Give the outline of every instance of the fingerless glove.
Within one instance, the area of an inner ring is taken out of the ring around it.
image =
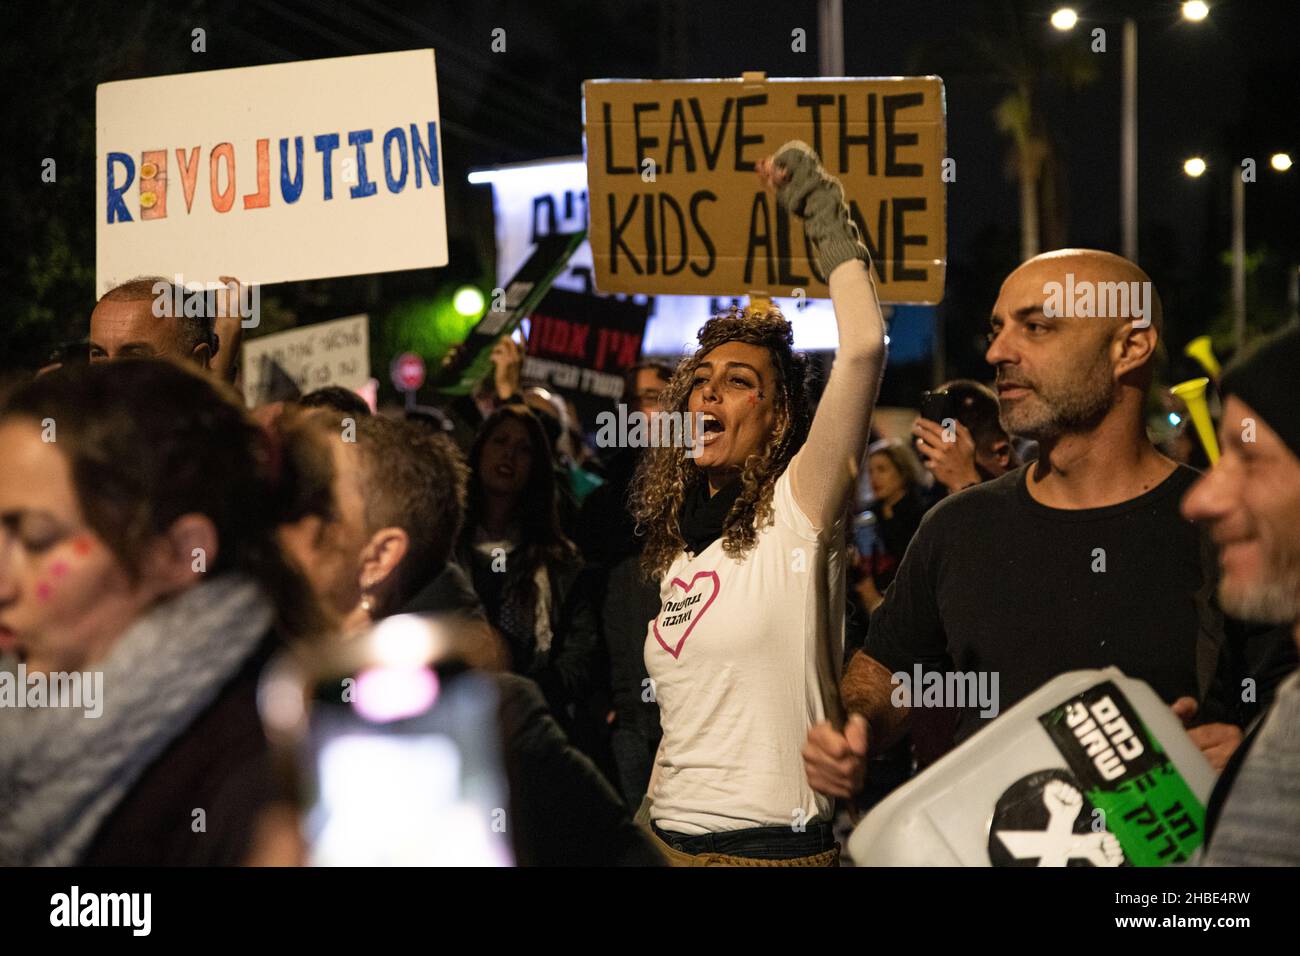
[[[821,275],[827,279],[838,265],[855,257],[870,266],[870,257],[859,231],[850,214],[841,183],[825,171],[816,154],[806,143],[791,140],[776,151],[775,162],[789,173],[789,180],[777,189],[777,200],[792,213],[803,220],[806,235],[812,243]]]

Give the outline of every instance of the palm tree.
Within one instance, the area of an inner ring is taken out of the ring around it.
[[[1076,91],[1094,80],[1099,73],[1095,55],[1076,38],[1057,38],[1051,43],[1043,16],[1026,12],[1023,4],[1014,0],[984,0],[983,30],[968,36],[959,48],[945,47],[928,52],[937,53],[941,60],[951,60],[956,72],[967,72],[972,61],[983,66],[982,74],[989,77],[1005,92],[992,113],[997,129],[1011,139],[1005,168],[1019,184],[1022,261],[1037,254],[1044,244],[1051,248],[1067,244],[1067,223],[1064,184],[1064,166],[1043,113],[1041,101],[1049,82]]]

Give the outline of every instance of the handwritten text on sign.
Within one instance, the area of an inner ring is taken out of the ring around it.
[[[329,385],[336,385],[356,391],[365,386],[370,377],[369,358],[368,319],[365,314],[316,324],[247,340],[243,345],[243,381],[245,393],[251,402],[260,393],[263,378],[272,372],[271,363],[279,366],[304,394]]]
[[[247,285],[446,265],[447,249],[434,51],[421,50],[159,77],[102,84],[97,92],[97,283],[100,292],[137,275],[182,275],[186,282],[209,282],[231,274]]]
[[[943,84],[936,76],[919,78],[818,80],[587,81],[584,85],[584,113],[593,256],[598,289],[609,292],[742,294],[752,290],[787,296],[800,287],[811,298],[828,294],[801,226],[758,183],[754,164],[790,140],[802,140],[816,149],[827,169],[843,182],[852,213],[872,254],[881,298],[893,302],[938,302],[942,296],[946,252],[945,199],[941,177],[945,146]]]

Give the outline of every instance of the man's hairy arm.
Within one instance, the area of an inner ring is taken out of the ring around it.
[[[838,798],[851,798],[863,789],[869,748],[874,747],[879,753],[901,738],[906,728],[909,712],[907,707],[895,707],[891,701],[892,685],[890,672],[877,661],[859,651],[852,658],[840,685],[842,701],[849,717],[843,729],[837,729],[829,721],[823,721],[810,728],[802,753],[806,775],[810,786],[819,793]]]
[[[841,697],[846,713],[861,713],[868,721],[870,749],[878,754],[894,745],[906,731],[911,710],[906,706],[897,706],[892,701],[894,686],[891,672],[878,661],[859,650],[853,655],[841,681]]]

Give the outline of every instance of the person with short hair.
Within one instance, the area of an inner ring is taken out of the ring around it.
[[[346,426],[338,413],[318,409],[280,420],[287,434],[309,433],[315,443],[296,441],[298,472],[311,475],[296,511],[300,520],[283,528],[280,537],[337,617],[347,620],[350,633],[394,614],[427,614],[447,627],[464,629],[473,658],[464,663],[488,672],[498,695],[498,728],[510,793],[510,836],[519,865],[662,865],[661,859],[598,770],[568,741],[539,686],[524,677],[503,672],[507,658],[466,575],[450,557],[462,521],[468,471],[451,439],[417,422],[370,417],[355,420],[355,443],[344,439]]]
[[[924,458],[924,465],[950,494],[1000,476],[1020,466],[1020,458],[1011,437],[1001,423],[997,396],[989,387],[971,379],[956,379],[939,386],[935,391],[947,393],[956,406],[953,427],[949,430],[942,424],[919,417],[911,429],[917,451]]]
[[[91,362],[109,361],[127,357],[166,358],[192,362],[206,369],[210,366],[220,347],[215,327],[216,316],[205,314],[195,316],[155,314],[155,303],[163,299],[169,312],[174,312],[176,288],[168,279],[152,276],[133,279],[111,289],[100,298],[91,314],[89,356]]]
[[[1300,648],[1300,419],[1295,414],[1294,374],[1300,367],[1300,328],[1292,327],[1270,338],[1226,369],[1219,389],[1224,402],[1219,431],[1222,456],[1190,489],[1181,503],[1184,515],[1205,525],[1218,549],[1220,602],[1232,614],[1289,627],[1295,650]],[[1278,689],[1268,712],[1259,720],[1228,763],[1207,806],[1207,866],[1300,866],[1300,673],[1290,655],[1291,672]]]
[[[290,417],[279,426],[290,435],[305,431],[314,437],[315,466],[300,469],[315,475],[326,507],[303,508],[299,519],[281,528],[280,541],[309,578],[320,597],[350,634],[382,617],[399,612],[460,612],[481,621],[481,608],[465,577],[450,559],[463,516],[466,474],[464,462],[450,439],[416,423],[375,416],[353,417],[324,408]]]
[[[312,391],[297,399],[296,404],[303,408],[324,408],[342,413],[365,417],[373,413],[363,397],[351,390],[338,385],[330,385]]]
[[[1159,298],[1148,284],[1152,309],[1145,317],[1066,315],[1046,306],[1053,283],[1151,283],[1139,266],[1110,252],[1068,248],[1035,256],[1014,270],[1004,282],[992,313],[987,360],[996,367],[1002,425],[1007,432],[1039,441],[1038,461],[944,499],[928,512],[870,624],[866,647],[853,656],[840,687],[845,706],[853,716],[844,731],[825,721],[811,730],[804,753],[807,778],[818,792],[847,798],[862,788],[867,756],[886,749],[907,730],[912,709],[897,703],[895,675],[915,670],[993,673],[999,678],[996,716],[1062,672],[1116,666],[1183,711],[1198,709],[1193,737],[1214,766],[1221,767],[1240,738],[1244,714],[1229,649],[1242,638],[1243,625],[1224,616],[1208,585],[1216,575],[1203,534],[1179,513],[1178,503],[1198,474],[1162,456],[1147,438],[1144,409],[1162,327]],[[954,742],[963,742],[982,727],[981,705],[966,700],[955,729]]]

